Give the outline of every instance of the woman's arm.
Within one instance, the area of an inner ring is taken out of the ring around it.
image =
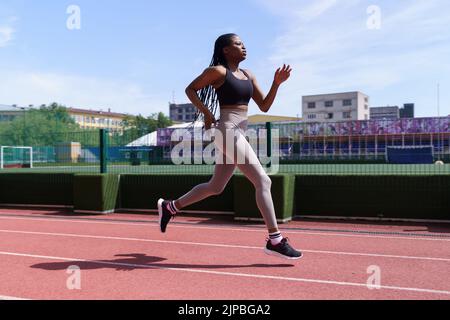
[[[185,91],[192,104],[198,108],[205,116],[205,126],[207,130],[210,128],[210,122],[216,122],[214,116],[208,108],[204,104],[200,99],[197,93],[200,90],[221,80],[225,75],[225,71],[218,67],[209,67],[187,87]]]
[[[288,66],[284,65],[283,68],[278,68],[275,74],[274,80],[269,93],[265,96],[258,84],[256,79],[250,71],[245,70],[250,76],[253,83],[254,89],[253,99],[261,110],[265,113],[269,111],[276,97],[280,85],[284,82],[290,77],[290,73],[292,70],[288,64]]]

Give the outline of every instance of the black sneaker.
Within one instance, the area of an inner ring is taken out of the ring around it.
[[[166,201],[163,199],[159,199],[158,202],[159,223],[159,225],[162,233],[165,233],[166,231],[167,226],[170,221],[170,220],[175,218],[175,214],[172,214],[168,207],[170,201]]]
[[[290,260],[296,260],[301,258],[302,257],[302,253],[292,248],[288,242],[288,238],[284,238],[278,245],[273,245],[269,239],[267,243],[265,250],[264,250],[266,254],[281,258],[287,259]]]

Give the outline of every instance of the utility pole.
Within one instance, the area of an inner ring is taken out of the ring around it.
[[[437,87],[437,105],[438,113],[438,117],[440,117],[440,85],[438,82]]]
[[[440,107],[440,85],[438,82],[437,87],[437,102],[438,120],[438,147],[439,145],[438,159],[439,161],[443,160],[441,158],[442,153],[441,146],[441,130]]]

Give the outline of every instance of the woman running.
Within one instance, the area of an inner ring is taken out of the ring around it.
[[[211,180],[207,183],[196,186],[188,193],[177,200],[171,201],[162,199],[158,200],[159,223],[161,232],[165,233],[168,223],[182,209],[207,198],[222,193],[233,175],[236,167],[251,181],[256,190],[256,201],[269,232],[265,250],[266,254],[288,259],[299,259],[303,254],[290,246],[287,238],[283,238],[277,223],[271,192],[271,180],[264,170],[255,153],[245,136],[248,123],[248,105],[251,97],[263,112],[268,112],[274,102],[279,86],[289,78],[292,69],[285,65],[276,71],[272,86],[266,98],[261,90],[253,74],[248,70],[240,69],[239,64],[246,59],[247,54],[245,46],[237,34],[227,34],[221,36],[217,39],[211,65],[201,75],[190,84],[186,90],[187,96],[199,110],[199,114],[203,114],[205,125],[205,130],[209,130],[214,124],[221,135],[221,140],[215,134],[216,162],[214,174]],[[218,101],[220,106],[220,121],[214,119]]]

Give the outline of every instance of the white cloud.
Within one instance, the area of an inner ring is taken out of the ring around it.
[[[19,19],[19,18],[15,16],[11,16],[5,19],[4,18],[4,22],[0,22],[0,48],[5,47],[11,44],[12,40],[14,39],[14,35],[16,32],[15,28],[13,26]]]
[[[291,79],[281,88],[273,112],[287,114],[297,114],[301,107],[301,96],[309,94],[361,90],[369,94],[373,91],[387,90],[396,85],[403,85],[421,81],[432,73],[449,72],[448,57],[450,53],[450,35],[447,27],[450,23],[449,6],[446,0],[428,1],[418,0],[392,4],[378,0],[382,13],[381,30],[368,30],[366,22],[368,18],[366,9],[371,3],[358,0],[338,1],[329,0],[313,1],[274,1],[266,0],[257,2],[272,13],[281,16],[284,30],[274,41],[273,51],[256,72],[267,78],[272,77],[272,70],[284,63],[290,64],[294,69]]]
[[[12,27],[8,26],[1,26],[0,24],[0,49],[1,47],[5,47],[13,40],[13,36],[15,32],[15,31]]]
[[[306,21],[309,21],[314,19],[320,16],[330,9],[335,6],[338,2],[337,0],[316,0],[304,8],[303,8],[297,12],[297,15],[302,19]]]
[[[0,77],[0,97],[1,103],[8,104],[28,105],[32,104],[36,106],[53,102],[57,102],[70,107],[90,108],[107,110],[109,108],[115,112],[134,114],[141,114],[146,116],[163,110],[168,109],[168,101],[163,97],[147,94],[142,87],[134,83],[105,79],[101,79],[70,75],[57,74],[53,73],[29,72],[8,72]]]

